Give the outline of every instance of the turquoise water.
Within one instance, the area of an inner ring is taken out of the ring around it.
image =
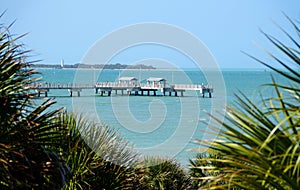
[[[223,70],[221,76],[225,80],[213,81],[214,91],[212,98],[202,98],[199,93],[193,91],[184,93],[184,97],[154,96],[128,96],[116,95],[113,93],[111,97],[104,96],[102,97],[93,90],[83,90],[80,97],[69,97],[67,90],[53,90],[49,92],[48,96],[55,99],[57,103],[53,108],[64,107],[69,111],[74,111],[79,112],[96,122],[103,122],[116,129],[128,140],[135,146],[137,150],[144,154],[158,155],[175,159],[186,166],[189,159],[193,157],[194,153],[186,150],[199,147],[192,141],[204,138],[212,140],[216,136],[209,136],[205,131],[211,126],[206,123],[212,122],[205,112],[216,114],[212,111],[221,111],[225,103],[232,103],[234,99],[234,94],[239,90],[246,94],[250,99],[255,100],[259,97],[259,91],[266,90],[266,87],[258,87],[262,84],[271,82],[271,73],[279,80],[284,81],[275,74],[269,71],[261,70],[234,70]],[[215,76],[219,74],[212,71],[188,70],[128,70],[124,71],[116,70],[82,70],[60,69],[40,69],[38,70],[43,76],[43,81],[50,83],[80,83],[85,84],[97,81],[101,82],[110,81],[116,81],[119,76],[133,76],[142,80],[142,82],[149,77],[162,77],[167,79],[167,83],[182,84],[205,84],[210,83],[209,76]],[[223,90],[221,84],[226,85]],[[272,91],[268,91],[268,94],[272,93]]]

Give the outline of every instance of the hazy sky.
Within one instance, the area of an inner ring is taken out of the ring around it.
[[[288,31],[292,31],[282,12],[294,19],[300,19],[300,0],[290,0],[283,1],[275,0],[248,0],[244,1],[236,0],[216,0],[204,1],[200,0],[172,1],[153,0],[149,1],[138,0],[116,1],[96,1],[47,0],[43,1],[33,0],[22,1],[18,0],[7,0],[1,3],[0,12],[7,10],[0,23],[8,24],[16,19],[16,22],[10,32],[16,34],[30,33],[22,41],[30,49],[34,50],[35,58],[42,59],[44,63],[59,63],[62,58],[68,63],[72,64],[80,62],[87,51],[96,41],[122,27],[139,23],[151,22],[168,24],[176,26],[194,35],[206,45],[222,68],[241,68],[260,67],[260,65],[252,60],[240,51],[245,51],[261,58],[265,57],[258,45],[270,49],[267,41],[259,31],[259,27],[266,32],[285,40],[280,31],[273,22],[285,27]],[[165,47],[151,46],[142,46],[135,48],[128,49],[112,59],[111,63],[119,62],[129,64],[143,59],[152,58],[163,59],[183,67],[189,67],[189,61],[178,52]]]

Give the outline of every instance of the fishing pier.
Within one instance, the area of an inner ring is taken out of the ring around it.
[[[156,95],[160,94],[164,96],[172,96],[172,94],[175,96],[184,96],[184,91],[198,91],[202,95],[203,99],[207,93],[209,98],[212,98],[213,89],[211,85],[197,84],[167,84],[165,78],[156,78],[152,77],[147,79],[147,83],[138,83],[137,78],[133,77],[120,77],[117,82],[98,82],[94,84],[57,84],[45,83],[31,84],[28,88],[36,92],[37,96],[40,97],[42,93],[47,97],[50,90],[64,89],[68,90],[70,98],[77,92],[77,96],[80,96],[80,92],[85,89],[94,89],[96,94],[111,96],[113,91],[116,95],[119,93],[122,95],[156,96]]]

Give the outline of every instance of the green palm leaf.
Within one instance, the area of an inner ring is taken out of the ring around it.
[[[234,105],[228,107],[226,111],[226,118],[224,123],[215,116],[211,116],[223,126],[218,139],[212,143],[199,140],[196,142],[204,144],[222,156],[215,159],[212,155],[208,157],[197,157],[191,165],[191,170],[201,171],[207,175],[198,177],[198,184],[204,189],[300,189],[300,140],[299,136],[300,126],[300,101],[299,97],[300,85],[300,75],[298,71],[300,66],[299,49],[299,40],[293,37],[284,30],[283,31],[293,43],[296,47],[289,47],[275,38],[267,34],[263,33],[268,40],[284,55],[290,60],[284,61],[275,55],[267,51],[273,60],[281,65],[285,70],[276,67],[252,56],[249,56],[276,72],[286,79],[288,83],[278,85],[273,76],[272,83],[267,85],[275,92],[276,97],[269,97],[263,93],[262,104],[258,104],[252,101],[243,94],[236,96],[236,101]],[[299,29],[296,23],[287,17],[296,31],[299,38]]]
[[[39,106],[33,106],[31,99],[32,97],[27,87],[30,84],[35,81],[31,79],[36,72],[29,68],[30,63],[25,61],[29,51],[24,50],[22,45],[17,44],[17,41],[25,35],[14,37],[7,31],[11,25],[7,28],[0,24],[0,189],[58,189],[65,185],[69,171],[69,169],[61,159],[61,150],[56,146],[62,143],[60,132],[64,131],[59,123],[53,120],[58,115],[59,110],[48,112],[47,110],[53,103],[47,101]]]
[[[66,154],[64,156],[67,163],[70,167],[72,171],[71,179],[68,184],[64,189],[87,189],[85,188],[94,189],[121,189],[128,188],[132,185],[129,182],[132,177],[133,168],[138,165],[139,161],[138,154],[134,152],[129,144],[114,130],[103,124],[99,125],[89,122],[81,117],[77,117],[71,114],[62,114],[59,118],[59,122],[64,125],[68,132],[64,136],[65,143],[61,147]]]

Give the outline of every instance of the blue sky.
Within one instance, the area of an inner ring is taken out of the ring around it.
[[[59,63],[62,57],[66,63],[72,64],[80,62],[87,51],[97,40],[122,27],[138,23],[151,22],[164,23],[177,26],[193,34],[205,44],[212,53],[221,68],[255,68],[261,66],[242,53],[243,51],[261,58],[268,60],[259,46],[272,50],[267,41],[259,31],[259,28],[285,41],[286,39],[275,25],[273,21],[290,31],[293,31],[281,12],[284,12],[293,19],[300,19],[300,0],[277,1],[273,0],[247,0],[243,1],[235,0],[220,1],[216,0],[206,1],[195,0],[183,1],[160,1],[156,0],[148,1],[137,0],[119,1],[95,1],[47,0],[43,1],[31,0],[22,1],[16,0],[10,0],[1,3],[0,12],[7,11],[1,21],[7,25],[16,19],[16,22],[10,32],[16,34],[30,33],[22,41],[28,49],[32,49],[36,59],[42,59],[44,63]],[[177,60],[179,67],[190,67],[189,61],[177,52],[159,47],[141,47],[123,52],[111,60],[111,64],[117,62],[129,64],[148,58],[158,58],[173,62]]]

